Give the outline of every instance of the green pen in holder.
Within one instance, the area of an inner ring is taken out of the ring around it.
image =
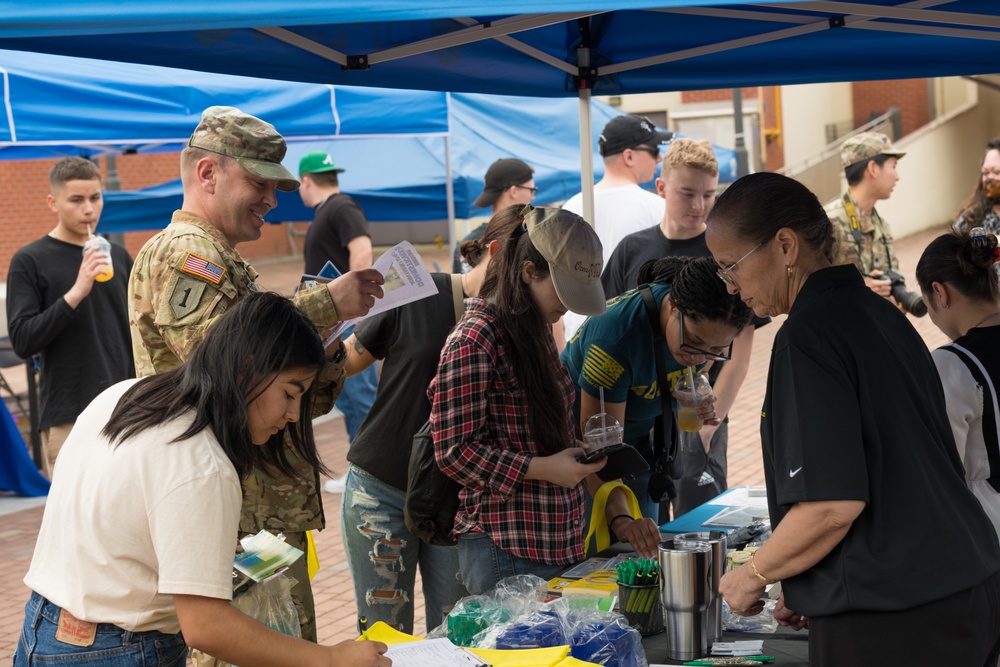
[[[618,566],[618,611],[624,615],[629,625],[644,636],[656,634],[664,631],[665,623],[660,593],[658,566],[650,558],[624,562]]]

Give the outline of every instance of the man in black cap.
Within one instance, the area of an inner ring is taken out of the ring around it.
[[[533,178],[533,170],[527,163],[515,158],[504,158],[496,161],[490,166],[485,176],[483,191],[474,202],[474,206],[481,208],[492,206],[491,216],[501,209],[514,204],[530,204],[538,193]],[[453,261],[453,273],[467,273],[471,268],[464,260],[460,252],[461,245],[466,241],[481,239],[488,223],[484,222],[468,233],[455,247]]]
[[[664,217],[665,201],[651,191],[643,189],[639,184],[652,182],[656,175],[657,165],[661,162],[660,145],[670,140],[674,133],[659,131],[648,119],[633,115],[623,115],[610,120],[601,133],[598,145],[605,169],[604,176],[594,187],[594,218],[592,222],[603,246],[603,260],[606,267],[616,245],[627,235],[659,224]],[[564,318],[566,340],[570,340],[585,318],[568,312]],[[562,207],[579,215],[583,215],[583,198],[581,192],[568,200]]]

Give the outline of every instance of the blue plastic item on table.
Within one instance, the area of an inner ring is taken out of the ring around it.
[[[496,649],[514,649],[543,648],[566,645],[568,642],[559,619],[555,612],[543,610],[526,614],[498,635],[496,645]]]
[[[602,622],[590,622],[577,627],[571,639],[571,655],[579,660],[598,663],[607,667],[645,667],[644,652],[639,633],[630,628],[615,624],[606,624]]]

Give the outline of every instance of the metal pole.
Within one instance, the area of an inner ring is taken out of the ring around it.
[[[116,161],[116,155],[106,155],[107,173],[104,186],[105,191],[119,191],[121,187]],[[124,233],[119,232],[106,235],[111,242],[124,246],[125,242]]]
[[[444,137],[445,147],[446,187],[447,212],[448,220],[448,244],[449,250],[448,259],[449,267],[454,255],[456,242],[455,235],[455,217],[454,188],[452,176],[451,151],[450,134]],[[445,268],[446,272],[450,272],[451,268]]]
[[[29,407],[30,439],[32,447],[32,453],[36,466],[39,470],[43,469],[43,457],[39,426],[40,416],[39,418],[40,409],[36,384],[34,358],[26,360],[25,365],[27,380]]]
[[[593,226],[596,224],[594,216],[594,180],[591,99],[592,94],[590,80],[582,78],[578,86],[580,147],[581,155],[581,188],[583,208],[583,219]],[[577,50],[578,64],[581,73],[591,66],[589,19],[580,19],[580,25],[582,41],[581,45]]]
[[[742,89],[735,87],[732,91],[734,126],[734,147],[736,155],[737,165],[737,178],[741,177],[749,173],[749,165],[748,154],[745,142],[742,101]]]
[[[592,127],[591,106],[590,102],[591,92],[589,88],[579,90],[579,113],[581,164],[581,189],[583,201],[583,218],[591,225],[595,225],[594,212],[594,177]]]

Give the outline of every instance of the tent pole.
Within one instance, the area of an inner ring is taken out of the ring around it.
[[[581,191],[583,199],[583,217],[589,224],[594,225],[594,176],[591,105],[590,106],[591,92],[589,88],[580,88],[579,93],[579,115],[581,162]]]
[[[447,213],[448,219],[448,244],[449,252],[448,257],[450,262],[454,255],[456,242],[455,235],[455,213],[454,188],[452,174],[451,147],[450,133],[444,137],[445,145],[446,190]],[[444,272],[451,272],[450,265],[444,268]]]

